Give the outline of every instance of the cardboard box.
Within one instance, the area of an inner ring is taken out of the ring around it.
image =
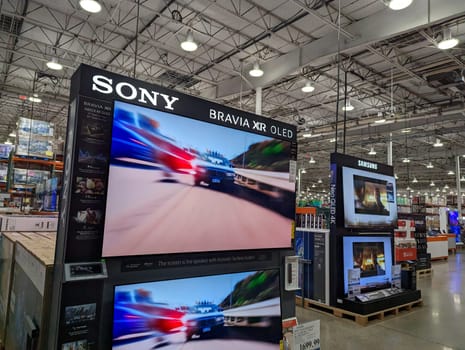
[[[28,240],[17,240],[15,244],[13,276],[11,283],[11,290],[7,316],[5,343],[5,349],[12,350],[22,350],[27,348],[26,344],[34,337],[38,349],[47,349],[48,329],[52,287],[52,279],[55,250],[55,241],[49,237],[35,234]]]

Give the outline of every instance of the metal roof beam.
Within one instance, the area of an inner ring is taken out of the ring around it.
[[[416,1],[406,9],[399,11],[385,10],[344,27],[342,33],[350,33],[353,38],[341,37],[340,48],[341,52],[364,47],[373,43],[415,30],[419,30],[445,21],[449,19],[465,15],[465,2],[461,0],[450,0],[446,2],[442,0],[432,0],[428,1]],[[333,31],[328,34],[300,48],[294,50],[271,61],[262,64],[262,68],[265,72],[264,76],[260,78],[249,79],[253,88],[267,86],[280,79],[319,59],[329,57],[338,53],[338,31]],[[216,98],[223,98],[240,92],[241,86],[241,76],[222,81],[217,87]],[[245,66],[242,73],[247,72],[251,66]]]

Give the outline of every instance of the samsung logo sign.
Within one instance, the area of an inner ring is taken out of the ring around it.
[[[180,99],[177,97],[171,96],[140,87],[136,87],[130,83],[126,82],[118,82],[113,88],[113,79],[100,75],[94,75],[92,78],[92,91],[96,91],[103,94],[111,94],[114,92],[121,98],[128,101],[136,100],[141,103],[148,104],[158,107],[162,107],[168,110],[174,110],[173,105]]]
[[[358,160],[358,166],[366,168],[371,169],[377,170],[378,169],[378,165],[375,163],[367,162],[369,161]]]

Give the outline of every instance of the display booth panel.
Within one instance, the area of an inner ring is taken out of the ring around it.
[[[399,268],[393,269],[393,231],[397,222],[396,185],[393,168],[387,165],[333,152],[331,156],[331,175],[330,242],[330,304],[356,313],[365,314],[378,311],[400,303],[420,299],[420,291],[400,289],[397,283],[400,277],[394,274]]]
[[[147,315],[153,313],[181,315],[183,335],[198,336],[185,331],[198,320],[189,318],[186,308],[195,306],[192,301],[164,301],[156,293],[167,285],[174,291],[194,291],[197,286],[211,284],[225,274],[233,279],[246,273],[258,274],[252,284],[260,282],[270,268],[279,278],[275,279],[273,306],[262,305],[244,328],[250,328],[251,338],[275,348],[280,335],[277,319],[293,316],[293,293],[284,292],[280,282],[284,255],[292,255],[292,235],[295,212],[295,165],[297,154],[296,127],[249,113],[223,106],[175,91],[88,66],[82,65],[72,77],[63,187],[60,200],[60,217],[54,273],[54,295],[51,313],[53,323],[50,328],[49,349],[70,349],[84,346],[88,349],[119,348],[134,338],[145,337],[151,348],[175,342],[175,337],[166,337],[171,331],[158,323],[160,317]],[[224,317],[224,325],[230,311],[206,289],[199,289],[207,295],[195,302],[210,301],[221,305],[217,318]],[[125,295],[134,295],[153,291],[152,302],[123,301]],[[260,325],[267,329],[267,338],[258,337]],[[249,295],[258,302],[271,303],[271,299]],[[253,302],[234,312],[247,313]],[[85,316],[79,321],[74,316],[82,309]],[[166,321],[177,329],[175,317]],[[72,295],[76,290],[84,291],[78,298]],[[207,334],[210,326],[206,325],[201,329]],[[268,308],[270,314],[262,315]]]

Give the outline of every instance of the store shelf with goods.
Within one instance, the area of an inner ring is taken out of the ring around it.
[[[329,208],[307,207],[296,207],[296,227],[306,229],[325,229],[329,228]]]

